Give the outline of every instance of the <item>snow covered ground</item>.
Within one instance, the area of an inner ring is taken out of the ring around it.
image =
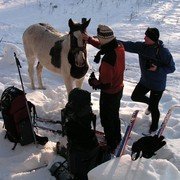
[[[162,122],[169,108],[174,105],[180,104],[180,48],[179,44],[180,36],[180,5],[179,0],[102,0],[99,1],[95,0],[70,0],[66,1],[60,0],[0,0],[0,96],[5,88],[13,85],[21,89],[21,85],[13,54],[15,51],[20,61],[22,67],[21,72],[27,97],[27,99],[31,101],[36,105],[37,113],[40,117],[49,118],[59,121],[61,117],[60,112],[67,102],[66,90],[61,77],[59,77],[44,69],[43,74],[43,80],[47,90],[31,90],[27,69],[27,63],[22,44],[22,35],[25,29],[30,25],[34,23],[43,22],[49,23],[61,32],[68,32],[68,21],[70,17],[75,21],[80,21],[82,17],[91,18],[90,24],[87,30],[90,35],[96,35],[96,29],[99,24],[105,24],[112,27],[116,35],[117,39],[138,41],[143,40],[145,30],[149,27],[157,27],[161,34],[160,38],[170,50],[174,58],[176,65],[176,72],[168,75],[167,87],[161,100],[159,108],[161,112],[160,123]],[[173,112],[164,134],[167,144],[157,152],[157,155],[150,159],[143,158],[133,162],[130,158],[131,148],[132,143],[141,137],[141,133],[148,130],[151,121],[150,116],[146,116],[143,111],[148,107],[144,104],[131,101],[130,97],[133,90],[140,77],[137,55],[126,53],[125,87],[120,110],[120,116],[122,120],[122,133],[124,133],[125,129],[134,110],[139,109],[140,111],[130,139],[129,140],[124,155],[120,158],[114,159],[101,165],[89,173],[89,180],[111,179],[132,180],[167,180],[171,179],[176,180],[180,180],[180,153],[179,149],[180,143],[180,109],[178,108]],[[4,138],[5,130],[2,128],[4,120],[0,119],[0,180],[9,180],[56,179],[50,175],[49,169],[53,163],[63,159],[53,151],[57,141],[67,142],[58,134],[38,129],[38,134],[49,137],[49,142],[44,146],[39,145],[37,148],[34,144],[23,146],[18,145],[14,151],[11,150],[13,144]],[[97,129],[101,129],[99,118],[99,91],[92,90],[87,81],[90,73],[94,70],[98,73],[98,66],[92,62],[97,50],[88,44],[89,52],[89,59],[90,67],[83,85],[83,89],[90,91],[92,96],[93,110],[97,117]],[[48,166],[38,170],[26,172],[43,164],[48,162]],[[44,123],[44,125],[55,129],[61,129],[61,125],[48,125]]]

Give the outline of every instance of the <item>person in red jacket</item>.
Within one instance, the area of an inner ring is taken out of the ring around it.
[[[123,45],[117,43],[117,41],[115,37],[112,29],[108,26],[100,24],[97,29],[97,38],[91,37],[86,33],[82,35],[83,39],[87,41],[92,45],[100,50],[95,57],[94,62],[99,63],[101,58],[101,63],[99,69],[99,78],[97,79],[93,72],[88,81],[90,86],[94,89],[100,89],[100,113],[101,125],[103,126],[105,135],[107,142],[110,151],[114,151],[121,140],[121,125],[119,116],[120,102],[123,94],[123,90],[124,84],[123,82],[125,66],[125,51]],[[101,57],[102,54],[102,59]]]

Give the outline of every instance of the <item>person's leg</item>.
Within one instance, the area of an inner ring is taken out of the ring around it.
[[[107,142],[107,145],[112,149],[110,149],[111,151],[115,149],[117,144],[116,141],[116,135],[114,127],[114,122],[112,114],[114,114],[114,110],[112,106],[114,102],[113,103],[114,99],[112,95],[101,92],[100,99],[100,115],[101,123],[104,128],[104,131]]]
[[[149,97],[146,96],[146,95],[149,91],[150,90],[142,85],[143,84],[138,83],[135,88],[131,96],[131,98],[133,101],[145,103],[149,105]]]
[[[117,144],[119,144],[119,143],[121,140],[121,122],[119,116],[119,112],[121,99],[123,94],[123,88],[122,90],[113,96],[112,108],[111,112],[112,110],[112,119],[114,122],[114,126],[115,136]]]
[[[164,91],[152,91],[151,90],[150,95],[149,110],[151,111],[152,123],[150,129],[150,131],[156,131],[158,128],[158,126],[160,114],[158,106],[159,106],[159,102],[162,96],[163,92]]]
[[[104,120],[105,122],[108,117],[108,111],[107,113],[108,108],[106,104],[107,104],[107,100],[108,101],[105,93],[101,92],[100,95],[100,100],[99,104],[100,112],[100,119],[102,127],[104,127],[104,122],[105,124]]]

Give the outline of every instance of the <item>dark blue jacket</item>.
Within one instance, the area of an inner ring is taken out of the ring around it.
[[[163,42],[161,41],[152,45],[147,45],[143,42],[119,41],[120,42],[124,45],[125,51],[133,53],[137,53],[139,57],[139,63],[141,71],[141,75],[140,82],[142,84],[150,90],[161,91],[165,90],[166,85],[167,75],[169,73],[173,73],[175,70],[175,64],[172,56],[168,49],[164,47]],[[148,66],[152,63],[158,66],[157,70],[153,72],[148,70]]]

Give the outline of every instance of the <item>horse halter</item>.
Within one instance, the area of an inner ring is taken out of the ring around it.
[[[77,38],[75,35],[75,32],[78,31],[82,33],[86,31],[86,27],[87,27],[90,21],[90,18],[89,20],[84,22],[82,20],[82,24],[80,23],[74,23],[70,18],[69,22],[70,32],[69,31],[70,41],[70,49],[68,55],[68,60],[71,65],[70,72],[71,76],[77,79],[79,79],[83,77],[87,72],[89,65],[88,67],[87,58],[86,42],[82,39],[80,39],[82,42],[82,44],[78,44],[78,38],[82,38],[80,37]]]
[[[86,44],[84,40],[83,41],[83,46],[81,47],[78,46],[77,38],[75,37],[73,33],[76,31],[75,29],[75,31],[71,31],[69,32],[70,38],[70,50],[73,55],[75,55],[75,54],[80,52],[81,50],[85,55],[86,58]],[[83,33],[85,31],[79,30]]]

